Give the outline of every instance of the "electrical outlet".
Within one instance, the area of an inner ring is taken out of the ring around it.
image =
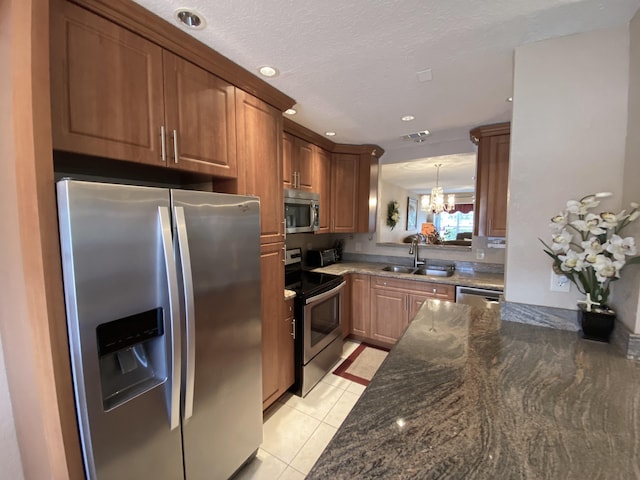
[[[485,253],[484,249],[479,248],[477,249],[476,250],[476,259],[481,260],[485,258]]]
[[[362,250],[362,243],[360,242],[356,242],[355,245],[355,251],[357,252],[361,252]]]
[[[552,270],[551,272],[550,289],[552,291],[559,292],[563,292],[567,293],[570,292],[571,283],[567,276],[563,275],[557,274]]]

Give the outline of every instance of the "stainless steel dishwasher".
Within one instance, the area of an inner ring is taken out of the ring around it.
[[[496,309],[500,310],[500,302],[503,292],[499,290],[494,290],[471,287],[457,286],[456,289],[456,303],[466,304],[482,308]]]

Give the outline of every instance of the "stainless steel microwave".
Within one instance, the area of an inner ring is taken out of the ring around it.
[[[319,194],[297,190],[285,189],[284,194],[285,229],[287,233],[294,233],[313,232],[319,230]]]

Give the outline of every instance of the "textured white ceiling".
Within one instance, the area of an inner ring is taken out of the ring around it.
[[[208,26],[202,30],[184,30],[251,72],[257,72],[257,67],[267,64],[279,68],[280,76],[266,81],[298,101],[295,121],[321,134],[330,129],[338,134],[331,139],[339,143],[376,143],[386,150],[381,163],[399,162],[427,157],[475,151],[467,135],[474,126],[511,120],[511,104],[504,100],[512,94],[513,54],[516,46],[548,38],[626,24],[640,7],[640,0],[243,0],[134,0],[174,24],[174,9],[191,6],[204,15]],[[426,129],[433,133],[426,142],[418,144],[400,139],[402,135]],[[432,68],[433,81],[422,83],[417,80],[416,72]],[[412,122],[401,122],[400,117],[411,114],[417,118]]]

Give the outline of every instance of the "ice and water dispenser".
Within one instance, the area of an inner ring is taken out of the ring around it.
[[[167,377],[167,365],[164,329],[163,308],[156,308],[101,324],[96,328],[103,406],[106,412],[127,401],[164,382]]]

